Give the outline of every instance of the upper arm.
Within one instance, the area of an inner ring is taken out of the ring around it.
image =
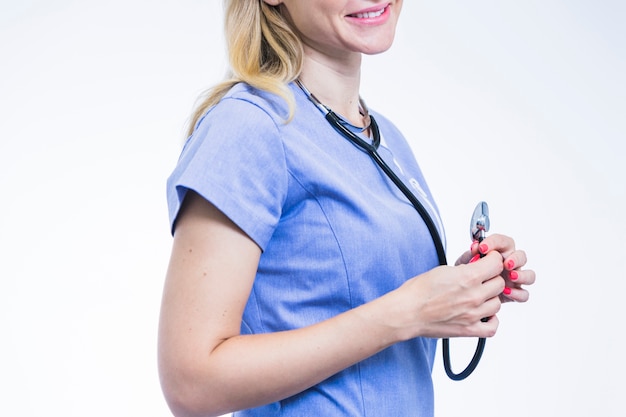
[[[164,288],[159,331],[159,366],[164,387],[178,380],[177,373],[197,368],[222,341],[239,334],[242,316],[255,276],[261,252],[258,245],[213,205],[190,190],[177,220],[171,257]]]

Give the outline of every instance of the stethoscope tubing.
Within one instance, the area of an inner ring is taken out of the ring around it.
[[[375,118],[370,115],[370,127],[372,134],[372,145],[360,138],[342,124],[338,116],[330,109],[321,103],[300,81],[296,80],[297,85],[302,89],[315,106],[323,112],[327,121],[338,133],[363,150],[367,152],[374,161],[380,168],[405,196],[413,206],[425,223],[431,235],[437,254],[439,265],[447,265],[447,260],[443,243],[436,225],[428,212],[419,200],[389,166],[376,150],[380,143],[380,132]],[[445,372],[450,379],[457,381],[467,378],[476,368],[482,356],[486,342],[486,338],[479,338],[475,352],[468,366],[457,375],[451,368],[449,338],[442,338],[442,345],[443,360]]]
[[[434,222],[429,214],[423,205],[400,178],[395,173],[383,159],[377,151],[376,146],[372,145],[361,139],[341,124],[337,116],[334,112],[330,111],[325,116],[328,121],[338,132],[368,153],[375,162],[392,181],[411,203],[423,219],[433,239],[438,258],[440,265],[446,265],[447,261],[444,247],[440,235]],[[374,117],[370,115],[371,128],[374,138],[373,144],[377,144],[380,142],[379,129]]]

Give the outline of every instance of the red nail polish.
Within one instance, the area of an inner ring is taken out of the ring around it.
[[[509,278],[514,281],[518,279],[519,278],[518,273],[517,271],[510,271],[509,274]]]
[[[515,262],[512,260],[508,260],[506,263],[506,265],[507,269],[512,270],[513,270],[515,266]]]
[[[489,249],[487,245],[485,244],[480,244],[479,247],[479,251],[484,254],[486,254],[487,253]]]
[[[472,263],[480,259],[480,254],[476,254],[474,257],[473,256],[469,262],[470,263]]]
[[[505,287],[503,291],[504,294],[506,295],[510,295],[511,293],[511,288],[507,287]]]

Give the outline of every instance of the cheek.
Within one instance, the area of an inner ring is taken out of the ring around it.
[[[337,42],[337,39],[344,36],[343,32],[345,29],[341,25],[327,19],[312,17],[310,16],[299,22],[297,27],[304,39],[303,40],[308,43],[321,44],[332,44]]]

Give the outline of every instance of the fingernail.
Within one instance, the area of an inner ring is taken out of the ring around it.
[[[515,266],[515,262],[511,259],[507,261],[506,264],[507,269],[512,270],[513,270]]]
[[[480,244],[479,247],[479,251],[484,254],[486,254],[487,253],[489,249],[487,245],[485,244]]]
[[[473,256],[469,262],[470,263],[472,263],[480,259],[480,254],[476,254],[474,257]]]
[[[511,293],[511,288],[507,287],[505,287],[503,291],[504,294],[506,295],[510,295]]]
[[[517,271],[510,271],[509,274],[509,278],[514,281],[515,280],[517,280],[519,276],[518,275]]]
[[[470,248],[470,251],[474,251],[478,246],[478,241],[473,241]]]

